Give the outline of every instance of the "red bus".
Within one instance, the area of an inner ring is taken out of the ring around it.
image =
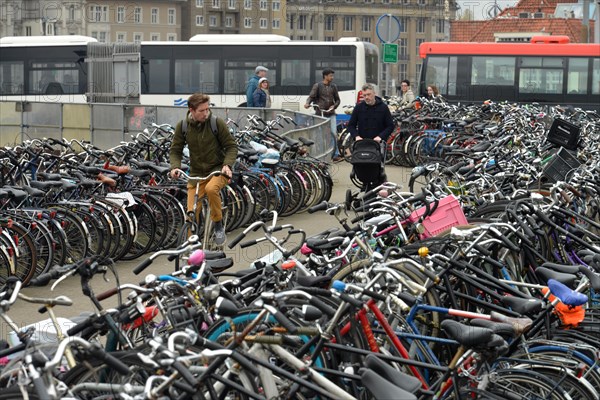
[[[529,43],[463,42],[426,42],[420,45],[420,56],[423,60],[419,83],[419,95],[426,96],[427,86],[432,84],[437,86],[444,98],[451,102],[480,102],[485,100],[568,105],[590,109],[600,110],[600,44],[569,43],[569,38],[565,36],[534,36]]]

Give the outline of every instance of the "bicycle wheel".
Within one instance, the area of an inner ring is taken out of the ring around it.
[[[556,382],[542,374],[533,371],[513,369],[505,369],[492,372],[490,382],[484,392],[479,394],[478,398],[485,399],[491,398],[508,399],[537,399],[560,400],[575,400]],[[465,394],[469,397],[469,394]]]
[[[27,285],[34,275],[36,269],[37,257],[37,252],[35,244],[31,238],[28,231],[21,225],[14,221],[10,220],[10,225],[8,221],[2,221],[0,226],[5,230],[9,232],[13,242],[12,251],[16,256],[16,263],[13,265],[15,269],[14,275],[10,269],[4,270],[0,270],[0,284],[4,284],[7,277],[13,275],[20,279],[23,285]]]
[[[126,252],[120,259],[127,260],[132,260],[149,251],[153,243],[156,232],[156,223],[151,209],[146,203],[138,202],[135,205],[128,207],[128,211],[132,213],[137,222],[137,229],[133,239],[133,241],[127,253]]]

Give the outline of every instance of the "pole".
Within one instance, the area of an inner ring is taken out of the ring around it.
[[[389,63],[385,63],[386,67],[386,90],[385,95],[390,96],[389,86],[390,78],[390,68],[388,64]],[[387,14],[388,20],[388,35],[387,37],[389,41],[391,37],[391,32],[392,16],[391,14]]]

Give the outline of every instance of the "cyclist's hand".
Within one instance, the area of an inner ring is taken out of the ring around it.
[[[180,170],[177,168],[175,168],[171,170],[170,173],[171,178],[176,179],[178,179],[180,175]]]
[[[228,179],[231,179],[232,177],[232,172],[229,166],[228,165],[224,165],[222,168],[221,173],[225,175]]]
[[[381,137],[377,136],[374,138],[375,141],[379,143],[380,142],[382,141]]]
[[[362,137],[357,135],[355,138],[355,141],[359,141],[363,139]]]
[[[310,108],[310,105],[309,104],[305,104],[304,107],[306,109]]]

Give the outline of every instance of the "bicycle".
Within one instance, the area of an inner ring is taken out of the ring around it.
[[[192,177],[181,170],[177,169],[181,178],[182,176],[187,180],[194,180],[197,182],[195,191],[193,209],[187,211],[187,218],[179,232],[177,243],[179,245],[186,241],[190,235],[197,235],[201,237],[202,249],[207,250],[216,250],[222,247],[216,244],[214,240],[214,228],[213,223],[209,216],[210,215],[209,204],[205,195],[202,199],[202,205],[200,210],[197,209],[198,205],[200,186],[201,183],[209,180],[213,177],[224,175],[221,171],[215,171],[204,177]],[[227,213],[223,213],[223,225],[227,226]],[[227,207],[222,205],[224,211]]]

